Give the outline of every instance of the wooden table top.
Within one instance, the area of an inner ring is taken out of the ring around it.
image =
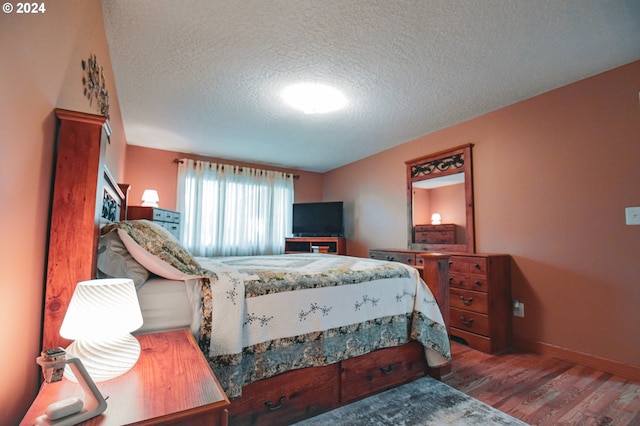
[[[141,346],[141,355],[135,366],[125,374],[114,379],[97,383],[98,388],[107,401],[107,408],[104,413],[85,422],[81,425],[94,425],[159,424],[186,418],[206,412],[215,412],[228,407],[230,403],[210,368],[189,330],[173,331],[140,335],[136,336]],[[83,392],[78,384],[63,378],[62,382],[44,383],[37,397],[22,421],[20,425],[33,425],[37,417],[42,415],[49,404],[73,396],[82,397]]]

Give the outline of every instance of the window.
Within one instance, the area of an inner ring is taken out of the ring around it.
[[[215,256],[277,254],[284,252],[285,237],[290,233],[293,198],[293,176],[284,173],[230,165],[226,165],[183,159],[179,165],[178,176],[178,208],[182,213],[181,241],[185,247],[197,256]]]

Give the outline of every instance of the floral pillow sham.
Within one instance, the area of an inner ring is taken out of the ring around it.
[[[98,246],[97,265],[97,274],[98,278],[128,278],[133,280],[137,290],[147,281],[150,275],[148,270],[133,258],[116,232],[110,232],[100,237]]]
[[[110,224],[104,227],[102,232],[107,233],[115,230],[132,257],[149,271],[163,278],[177,280],[206,277],[212,279],[217,279],[216,274],[203,268],[190,253],[180,243],[171,233],[157,224],[147,220],[131,220]]]

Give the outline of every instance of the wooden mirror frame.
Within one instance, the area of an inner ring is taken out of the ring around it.
[[[406,161],[407,197],[407,204],[408,248],[413,250],[449,252],[460,252],[475,253],[475,247],[473,184],[472,161],[472,144],[467,144],[418,158]],[[464,172],[465,202],[466,226],[466,242],[457,244],[427,244],[414,242],[413,205],[413,183],[424,180],[451,175]]]

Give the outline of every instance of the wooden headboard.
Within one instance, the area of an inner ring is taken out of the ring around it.
[[[104,155],[109,135],[105,117],[96,115],[56,109],[55,113],[58,120],[53,172],[46,273],[42,336],[43,348],[66,346],[70,343],[59,335],[60,327],[77,282],[94,278],[96,274],[97,248],[101,225],[126,217],[128,185],[118,185],[104,165]]]

